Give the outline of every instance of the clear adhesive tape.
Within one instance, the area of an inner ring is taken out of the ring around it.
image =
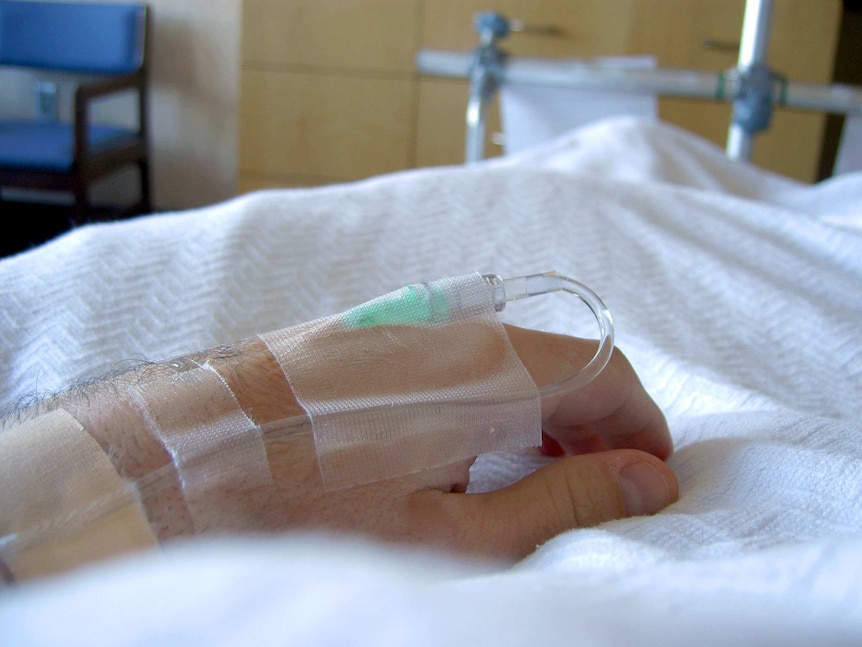
[[[342,313],[260,336],[281,366],[297,399],[310,420],[324,486],[329,490],[359,485],[447,465],[493,451],[517,450],[541,443],[541,408],[537,387],[519,359],[496,312],[493,285],[479,273],[405,287]]]
[[[264,494],[273,484],[261,431],[243,411],[224,379],[207,364],[196,368],[179,372],[167,380],[160,380],[130,387],[130,394],[133,401],[142,413],[152,433],[159,438],[171,456],[182,487],[182,493],[196,532],[234,530],[241,530],[248,527],[254,493]]]
[[[112,556],[156,546],[157,540],[134,496],[96,440],[66,411],[59,408],[0,432],[0,559],[14,578],[20,580],[56,574],[84,564]]]
[[[408,286],[337,315],[260,336],[281,366],[307,416],[300,416],[261,425],[266,439],[306,432],[310,420],[324,484],[330,490],[429,469],[491,451],[516,450],[541,443],[540,400],[570,394],[592,381],[605,368],[614,350],[614,332],[612,316],[600,297],[586,285],[553,271],[508,279],[492,275],[473,275]],[[497,314],[511,301],[560,291],[575,295],[592,311],[599,328],[597,351],[585,366],[564,380],[537,389],[510,344]],[[496,377],[475,378],[489,362],[495,366]],[[456,384],[467,363],[473,365],[474,377]],[[492,339],[506,350],[506,362],[497,362],[501,356],[491,350]],[[478,401],[464,395],[477,385],[469,382],[480,381]],[[472,331],[482,330],[489,345],[483,348]]]

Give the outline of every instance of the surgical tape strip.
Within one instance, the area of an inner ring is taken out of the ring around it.
[[[538,389],[516,353],[495,310],[492,286],[480,274],[475,274],[404,287],[348,311],[261,336],[283,370],[298,401],[310,419],[322,478],[327,490],[358,485],[447,465],[489,452],[520,449],[541,444],[541,415]]]
[[[248,497],[255,492],[263,493],[273,486],[265,448],[260,430],[242,410],[230,388],[221,376],[207,364],[177,373],[168,380],[160,380],[130,387],[131,398],[141,411],[151,430],[161,441],[171,456],[179,477],[185,502],[196,532],[219,530],[239,530],[248,527],[250,510]]]
[[[86,563],[132,551],[157,546],[157,540],[134,496],[96,440],[66,411],[57,409],[0,432],[0,557],[15,578],[24,579],[58,573]]]

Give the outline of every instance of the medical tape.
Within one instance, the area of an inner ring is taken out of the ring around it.
[[[73,416],[61,408],[0,431],[0,557],[13,577],[20,580],[59,573],[83,564],[125,553],[157,546],[157,541],[136,498],[101,447]]]
[[[541,444],[541,416],[538,389],[516,353],[495,310],[493,288],[483,276],[475,274],[408,286],[345,312],[260,336],[282,368],[298,402],[310,418],[320,470],[327,491],[401,476],[459,462],[487,452],[515,450]]]
[[[131,400],[141,411],[151,431],[162,443],[170,455],[177,472],[186,506],[196,532],[239,530],[248,528],[256,506],[273,485],[265,448],[260,430],[243,411],[228,384],[214,369],[207,365],[200,365],[194,368],[178,372],[167,379],[160,379],[130,387]]]

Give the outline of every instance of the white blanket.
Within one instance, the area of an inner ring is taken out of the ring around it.
[[[681,500],[657,516],[614,522],[557,536],[512,570],[465,564],[341,539],[297,536],[265,541],[195,542],[0,594],[0,633],[8,644],[133,643],[423,645],[580,644],[862,644],[862,174],[851,174],[809,187],[728,160],[713,146],[666,125],[622,119],[591,126],[534,151],[474,166],[423,170],[319,189],[260,192],[203,209],[83,228],[43,247],[0,263],[0,401],[7,403],[105,372],[126,358],[161,358],[235,340],[341,310],[404,284],[479,270],[509,276],[554,269],[585,282],[603,297],[615,317],[618,343],[669,418],[677,449],[669,463],[680,478]],[[473,469],[474,488],[496,487],[534,468],[544,459],[528,453],[483,457]],[[550,329],[564,324],[553,308],[526,308],[521,323]]]

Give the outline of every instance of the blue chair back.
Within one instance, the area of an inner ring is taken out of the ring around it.
[[[0,65],[20,66],[82,73],[113,74],[131,73],[139,69],[143,61],[146,35],[146,6],[142,4],[109,4],[0,0]]]

